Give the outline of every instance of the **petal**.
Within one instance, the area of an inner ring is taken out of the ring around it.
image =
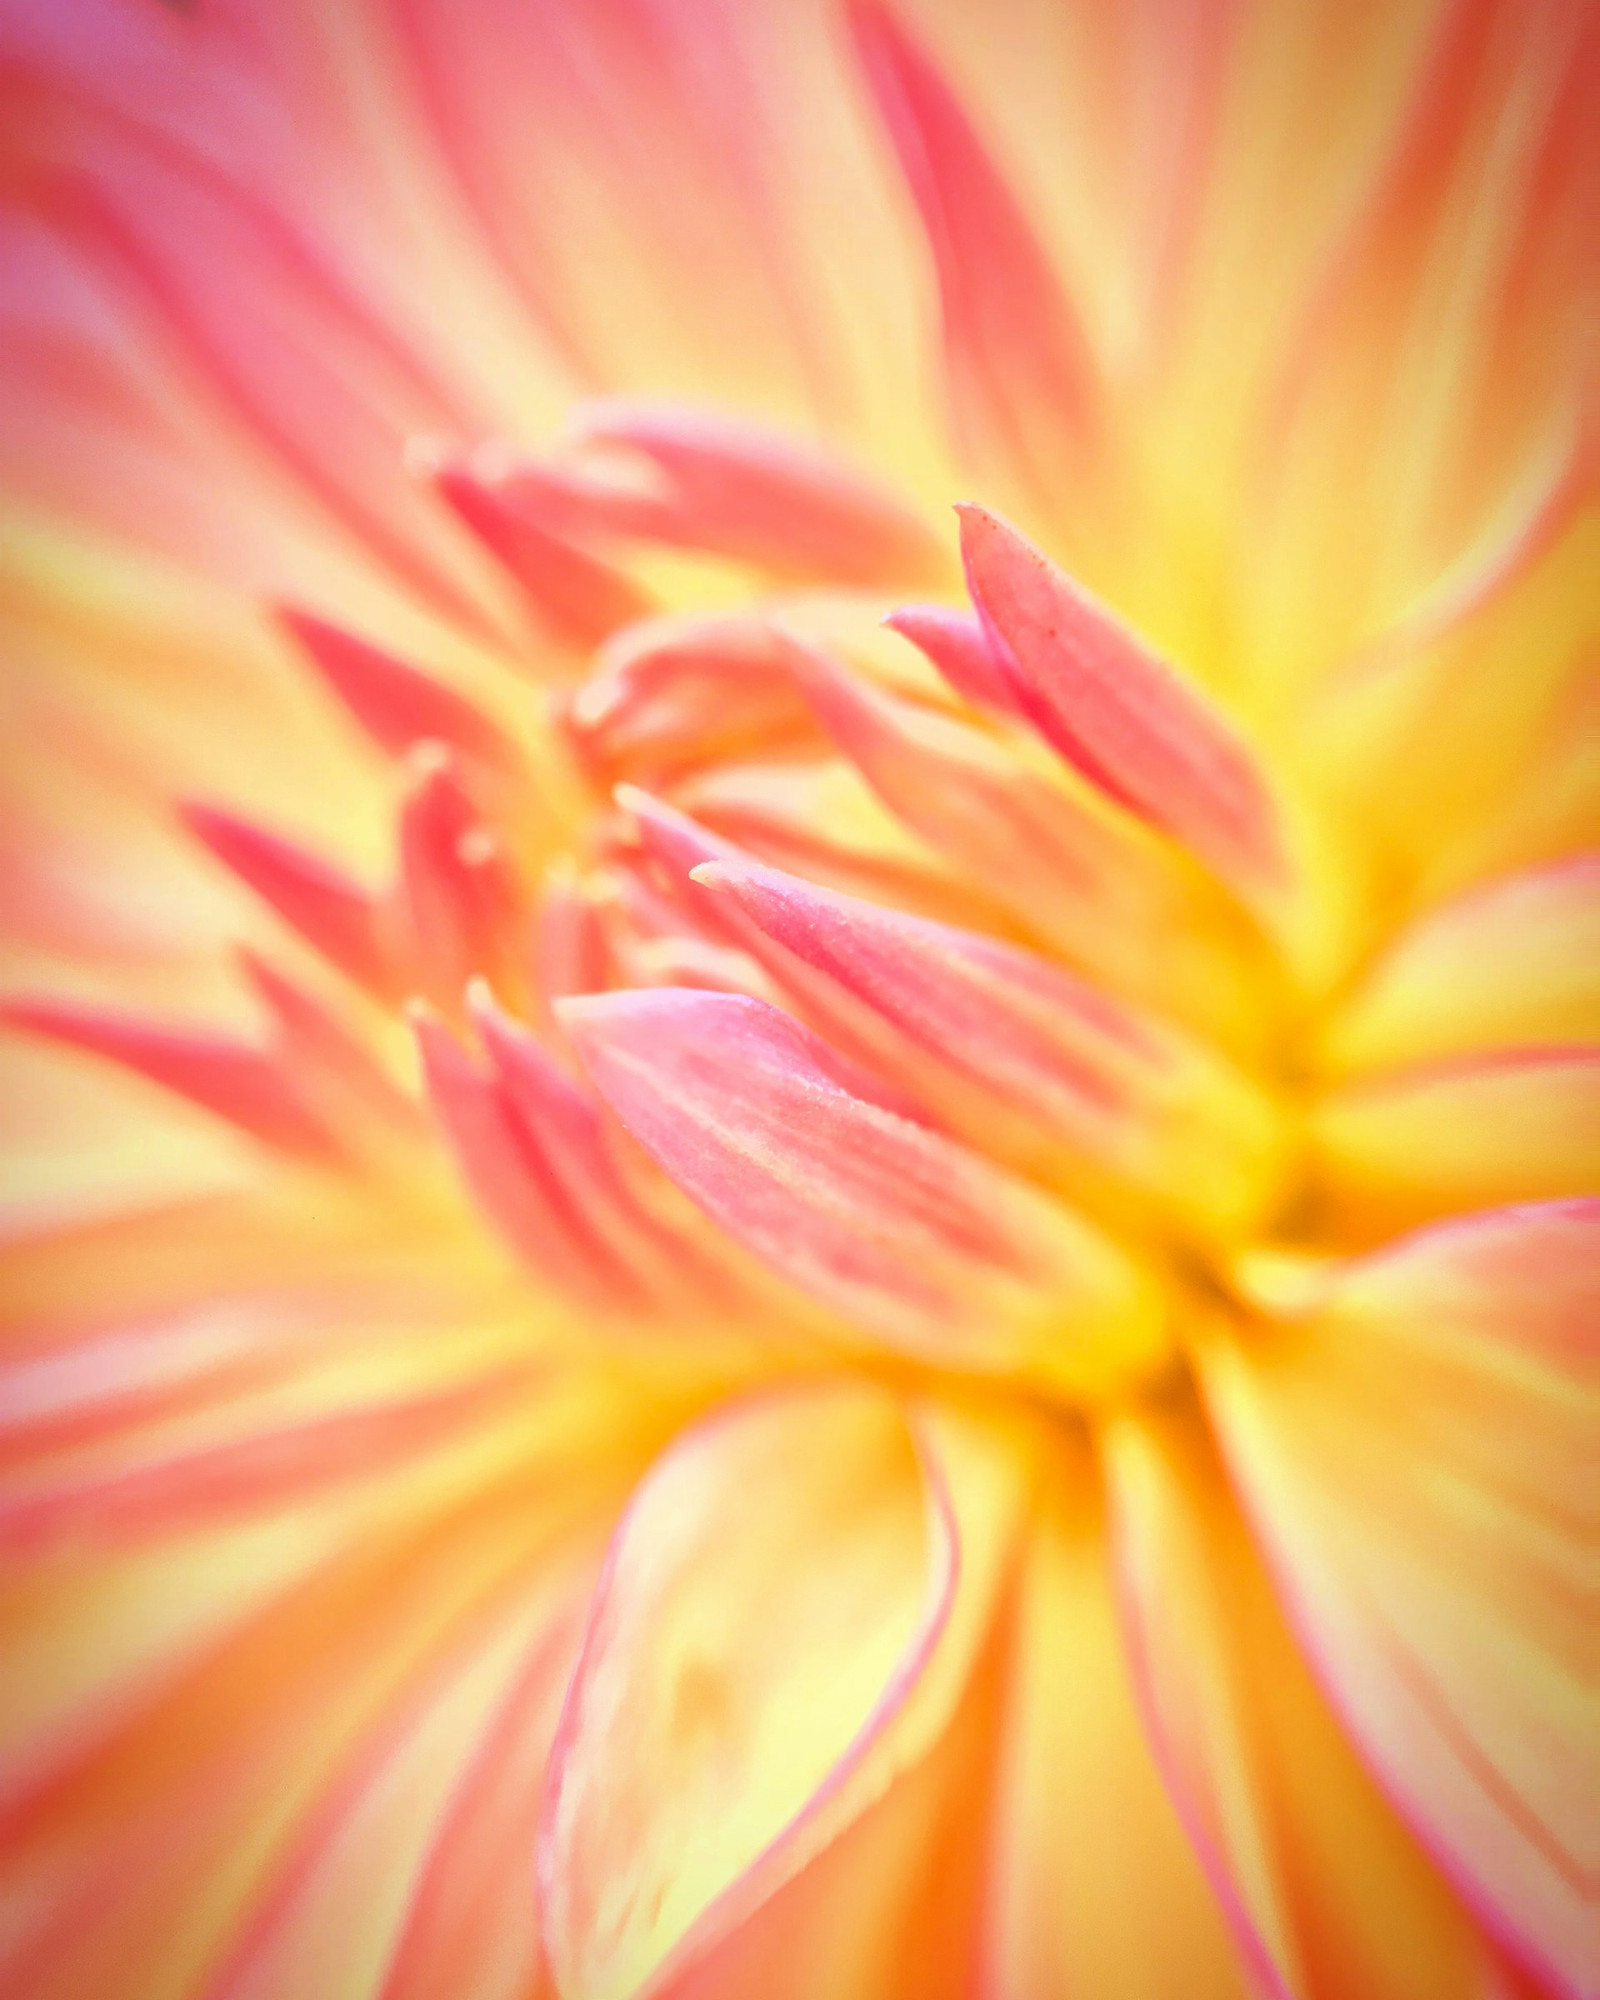
[[[1592,1662],[1594,1364],[1600,1321],[1600,1204],[1585,1202],[1507,1210],[1440,1226],[1331,1273],[1299,1326],[1251,1345],[1218,1342],[1204,1365],[1208,1399],[1252,1522],[1330,1696],[1402,1811],[1495,1933],[1564,1993],[1590,1992],[1598,1969],[1591,1888],[1599,1856],[1592,1803],[1600,1787],[1589,1685]]]
[[[631,457],[655,473],[656,515],[650,532],[657,538],[757,564],[777,576],[865,588],[939,579],[949,562],[931,527],[894,495],[833,456],[776,432],[683,406],[602,400],[578,407],[571,420],[571,434],[579,451],[627,471]]]
[[[889,809],[940,855],[1008,910],[1027,929],[1123,989],[1172,993],[1181,1012],[1197,1006],[1227,1012],[1235,995],[1212,992],[1228,976],[1180,914],[1183,892],[1171,861],[1130,824],[995,737],[955,718],[871,687],[812,649],[795,647],[796,666],[823,725]]]
[[[1321,1050],[1323,1064],[1339,1074],[1501,1046],[1600,1041],[1600,856],[1584,856],[1496,880],[1421,916],[1384,952],[1329,1023]]]
[[[1118,1588],[1129,1654],[1153,1748],[1260,1991],[1307,2000],[1413,2000],[1486,1990],[1489,1959],[1477,1932],[1361,1766],[1315,1686],[1292,1640],[1199,1424],[1186,1414],[1121,1417],[1104,1436]]]
[[[968,586],[985,628],[1010,667],[1038,726],[1063,755],[1117,800],[1191,849],[1223,878],[1250,895],[1281,888],[1288,870],[1280,814],[1252,754],[1205,700],[1013,528],[983,508],[959,507]]]
[[[903,606],[886,617],[885,624],[918,647],[958,693],[971,703],[1018,716],[1022,711],[1016,687],[989,642],[980,620],[973,613],[940,604]]]
[[[1019,202],[949,83],[889,7],[857,1],[849,11],[863,68],[921,216],[938,284],[953,423],[964,450],[981,465],[1017,481],[1036,503],[1058,502],[1065,481],[1062,461],[1083,460],[1101,428],[1100,392],[1096,372],[1073,307]]]
[[[919,1407],[912,1420],[931,1486],[956,1530],[959,1568],[954,1601],[935,1650],[901,1710],[889,1721],[828,1815],[835,1835],[757,1908],[750,1909],[661,1990],[665,2000],[743,2000],[754,1991],[783,2000],[962,2000],[970,1994],[987,1902],[984,1856],[993,1768],[1001,1722],[1008,1620],[1004,1613],[1030,1499],[1039,1437],[1010,1418],[983,1419],[932,1402]]]
[[[903,1351],[978,1370],[1023,1368],[1037,1376],[1092,1382],[1100,1369],[1147,1365],[1163,1352],[1159,1301],[1150,1279],[1107,1239],[1066,1210],[972,1153],[854,1093],[848,1071],[826,1045],[777,1009],[739,996],[663,990],[566,1001],[559,1010],[598,1086],[631,1131],[694,1201],[775,1270],[851,1321]]]
[[[565,717],[586,758],[606,780],[629,779],[644,783],[730,757],[817,738],[815,721],[767,621],[744,614],[649,619],[627,627],[602,649],[593,671],[573,693]]]
[[[62,1002],[12,1001],[0,1009],[3,1021],[119,1064],[287,1154],[328,1163],[340,1159],[340,1145],[315,1110],[303,1098],[298,1077],[271,1052],[215,1031],[149,1022],[132,1015]]]
[[[517,505],[494,484],[458,465],[446,463],[435,472],[435,483],[442,498],[516,581],[543,626],[557,642],[582,653],[649,609],[647,594],[626,573],[545,527],[535,512]]]
[[[675,1444],[639,1489],[613,1543],[553,1753],[540,1841],[539,1877],[548,1953],[563,2000],[633,1991],[677,1954],[698,1928],[723,1929],[799,1865],[842,1787],[909,1695],[950,1614],[955,1578],[952,1522],[924,1492],[910,1438],[887,1397],[862,1387],[799,1389],[729,1408]]]
[[[383,1000],[398,999],[403,984],[377,899],[343,871],[297,843],[218,808],[196,803],[183,808],[185,823],[218,860],[274,909],[288,927],[335,967]]]
[[[920,1094],[974,1145],[1060,1176],[1064,1150],[1079,1154],[1091,1168],[1154,1190],[1198,1220],[1227,1227],[1261,1212],[1279,1180],[1279,1138],[1270,1106],[1239,1074],[1204,1048],[1021,947],[813,887],[798,878],[721,854],[694,867],[693,880],[747,921],[738,934],[797,1003],[823,1029]]]
[[[1310,1115],[1314,1168],[1336,1212],[1362,1226],[1387,1226],[1480,1205],[1586,1194],[1600,1184],[1600,1049],[1506,1051],[1456,1059],[1346,1086],[1323,1097]]]
[[[1108,1570],[1106,1528],[1097,1482],[1081,1448],[1062,1441],[1035,1506],[1019,1575],[991,1849],[991,1914],[982,1991],[1011,2000],[1056,2000],[1059,1995],[1184,1995],[1196,2000],[1233,2000],[1247,1991],[1233,1942],[1147,1746],[1118,1632]]]
[[[399,756],[420,741],[433,738],[496,769],[517,768],[517,752],[497,725],[475,704],[415,666],[328,621],[292,607],[280,607],[279,619],[364,731],[382,749]]]

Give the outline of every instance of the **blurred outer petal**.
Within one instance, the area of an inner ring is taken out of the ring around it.
[[[1505,1050],[1452,1059],[1352,1084],[1323,1096],[1310,1115],[1314,1170],[1337,1214],[1389,1228],[1475,1206],[1582,1195],[1600,1187],[1600,1048]]]
[[[1230,1933],[1165,1790],[1144,1736],[1116,1623],[1099,1486],[1079,1446],[1061,1444],[1033,1516],[1019,1578],[1004,1708],[1004,1731],[992,1833],[989,1919],[982,1993],[986,2000],[1123,2000],[1154,2000],[1180,1993],[1194,2000],[1235,2000],[1247,1990]]]
[[[555,1749],[541,1837],[540,1878],[549,1958],[565,2000],[623,1994],[701,1956],[791,1878],[944,1728],[982,1642],[1016,1516],[1018,1465],[934,1412],[922,1427],[922,1464],[893,1402],[876,1388],[802,1385],[729,1407],[675,1444],[639,1490],[613,1544]]]
[[[741,996],[664,990],[599,996],[562,1003],[560,1011],[599,1087],[630,1130],[696,1202],[780,1273],[903,1352],[980,1370],[1015,1369],[1084,1387],[1153,1361],[1164,1352],[1159,1300],[1150,1281],[1113,1244],[1067,1210],[965,1149],[855,1094],[837,1056],[820,1040],[775,1008]]]
[[[1115,1421],[1102,1440],[1112,1511],[1116,1574],[1130,1659],[1156,1756],[1262,1993],[1316,2000],[1430,2000],[1439,1994],[1480,1990],[1488,1968],[1478,1934],[1358,1762],[1301,1661],[1199,1424],[1185,1416],[1131,1415]]]
[[[1022,691],[1027,711],[1050,742],[1114,798],[1191,849],[1224,879],[1249,895],[1282,889],[1288,865],[1279,810],[1250,751],[1209,703],[1017,531],[981,507],[959,507],[968,586],[985,629]]]
[[[230,1953],[278,1935],[289,1950],[303,1919],[314,1961],[326,1950],[377,1955],[401,1919],[417,1811],[436,1812],[449,1740],[478,1704],[467,1695],[464,1716],[447,1684],[506,1619],[569,1616],[570,1591],[586,1589],[605,1527],[643,1447],[586,1388],[568,1386],[536,1407],[523,1406],[403,1482],[379,1481],[347,1515],[317,1514],[313,1535],[285,1508],[232,1551],[236,1562],[268,1561],[270,1590],[190,1635],[150,1670],[88,1701],[0,1810],[0,1853],[19,1897],[0,1957],[4,1990],[52,2000],[123,1991],[224,1991]],[[387,1764],[384,1736],[442,1696],[455,1713],[423,1755],[411,1811],[345,1821],[366,1757]],[[356,1868],[370,1883],[356,1900],[361,1912],[316,1940],[316,1882],[325,1866],[336,1877],[369,1832],[379,1843]],[[99,1579],[94,1604],[115,1622],[129,1615]],[[291,1984],[304,1991],[339,1990],[321,1975]]]
[[[1016,482],[1036,505],[1059,505],[1063,489],[1094,444],[1102,423],[1099,385],[1081,327],[1048,255],[949,83],[888,7],[860,0],[849,9],[865,74],[921,215],[938,282],[953,421],[964,451],[983,468]]]
[[[1593,1804],[1600,1791],[1591,1674],[1594,1619],[1596,1348],[1600,1338],[1600,1202],[1574,1202],[1500,1211],[1441,1225],[1332,1273],[1302,1324],[1256,1346],[1219,1341],[1205,1363],[1206,1392],[1229,1462],[1293,1618],[1345,1720],[1400,1806],[1494,1931],[1569,1994],[1591,1993],[1599,1969],[1592,1897],[1598,1862]]]
[[[1496,880],[1417,919],[1377,960],[1330,1023],[1323,1040],[1322,1061],[1335,1071],[1364,1070],[1478,1049],[1548,1043],[1600,1041],[1600,854],[1584,856]]]

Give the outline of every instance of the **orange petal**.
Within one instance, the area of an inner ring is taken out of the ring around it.
[[[1259,1990],[1295,2000],[1432,2000],[1435,1995],[1486,1990],[1490,1958],[1474,1928],[1361,1766],[1316,1687],[1296,1648],[1199,1424],[1186,1416],[1127,1416],[1111,1426],[1103,1441],[1112,1512],[1116,1570],[1129,1653],[1153,1747]]]
[[[549,1961],[567,2000],[632,1991],[707,1934],[727,1929],[797,1869],[824,1839],[829,1808],[912,1691],[952,1611],[956,1555],[947,1501],[926,1492],[909,1436],[887,1397],[863,1387],[800,1389],[729,1407],[675,1444],[638,1490],[612,1546],[554,1749],[540,1842],[539,1879]]]
[[[1149,1752],[1117,1626],[1098,1483],[1080,1447],[1063,1441],[1034,1511],[1018,1581],[991,1854],[990,1917],[982,1992],[1009,2000],[1056,2000],[1062,1995],[1184,1994],[1190,2000],[1241,2000],[1247,1989],[1232,1939]]]
[[[1589,1993],[1599,1970],[1593,1919],[1596,1798],[1600,1785],[1591,1712],[1594,1366],[1600,1327],[1600,1203],[1584,1202],[1505,1210],[1439,1226],[1329,1274],[1298,1327],[1248,1345],[1218,1341],[1203,1362],[1208,1399],[1253,1525],[1329,1693],[1397,1804],[1492,1930],[1563,1993]]]
[[[1329,1023],[1322,1045],[1322,1062],[1337,1073],[1378,1068],[1469,1051],[1539,1044],[1600,1042],[1600,856],[1585,856],[1499,879],[1422,915],[1384,952]]]
[[[788,1016],[762,1002],[733,995],[664,990],[588,997],[562,1003],[560,1012],[597,1084],[631,1132],[696,1203],[779,1274],[894,1348],[951,1365],[1085,1383],[1148,1364],[1164,1352],[1160,1302],[1151,1280],[1108,1239],[1067,1210],[980,1157],[856,1093],[853,1067]]]

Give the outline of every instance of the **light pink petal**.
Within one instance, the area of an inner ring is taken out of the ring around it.
[[[1015,682],[999,660],[976,614],[940,604],[902,606],[883,622],[919,648],[958,693],[973,704],[1020,716],[1023,712]]]
[[[554,1749],[541,1832],[539,1872],[546,1950],[565,2000],[632,1991],[670,1960],[762,1900],[826,1839],[829,1805],[910,1696],[952,1612],[957,1558],[947,1504],[925,1492],[908,1432],[881,1391],[849,1386],[794,1390],[726,1408],[672,1447],[640,1488],[613,1542]]]
[[[1037,504],[1056,504],[1097,443],[1102,421],[1098,375],[1072,303],[1001,169],[944,75],[889,7],[856,0],[849,12],[865,74],[921,217],[938,285],[953,422],[963,450],[979,464],[1019,483]]]
[[[1021,688],[1030,716],[1062,754],[1113,797],[1188,847],[1223,878],[1250,895],[1282,888],[1288,867],[1280,814],[1253,755],[1207,701],[1013,528],[981,507],[959,507],[968,584],[984,627]]]
[[[1109,1241],[1064,1209],[975,1155],[853,1093],[849,1072],[827,1046],[774,1007],[732,995],[661,991],[589,997],[562,1003],[561,1014],[596,1082],[625,1125],[697,1204],[781,1275],[892,1347],[961,1367],[1017,1369],[1065,1377],[1160,1350],[1159,1307],[1138,1271]]]
[[[1422,915],[1383,952],[1328,1023],[1322,1042],[1322,1060],[1336,1072],[1365,1071],[1476,1050],[1544,1044],[1600,1042],[1600,856],[1588,855],[1496,879]]]
[[[1197,1044],[1021,947],[831,892],[746,861],[719,856],[695,866],[692,879],[744,920],[739,936],[817,1025],[919,1094],[976,1146],[1061,1175],[1064,1154],[1076,1155],[1090,1170],[1151,1189],[1192,1217],[1233,1226],[1272,1198],[1280,1173],[1281,1140],[1270,1108],[1241,1075]]]
[[[1592,1702],[1597,1347],[1600,1343],[1600,1204],[1587,1201],[1506,1210],[1441,1225],[1330,1273],[1296,1325],[1272,1340],[1217,1343],[1205,1357],[1206,1396],[1257,1535],[1329,1695],[1397,1804],[1491,1929],[1562,1993],[1589,1994],[1600,1971],[1592,1898],[1600,1858],[1593,1804],[1600,1787]]]

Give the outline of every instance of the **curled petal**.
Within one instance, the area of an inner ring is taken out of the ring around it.
[[[632,1133],[697,1203],[780,1274],[896,1348],[955,1366],[1011,1369],[1082,1384],[1158,1360],[1165,1340],[1153,1286],[1119,1250],[1074,1215],[967,1151],[855,1094],[851,1067],[789,1017],[758,1001],[722,994],[659,991],[593,997],[564,1003],[560,1011],[598,1085]]]
[[[1597,1972],[1592,1888],[1600,1862],[1592,1803],[1600,1784],[1592,1720],[1595,1362],[1600,1332],[1600,1204],[1588,1200],[1499,1211],[1439,1226],[1329,1273],[1295,1328],[1250,1344],[1219,1341],[1204,1355],[1204,1386],[1228,1461],[1293,1619],[1348,1726],[1407,1818],[1494,1932],[1563,1993],[1592,1992]]]
[[[1288,869],[1279,811],[1251,753],[1210,705],[1017,531],[979,506],[959,507],[968,586],[992,644],[1013,673],[1028,714],[1066,758],[1120,802],[1185,845],[1226,880],[1249,895],[1282,887]]]
[[[699,1932],[724,1929],[792,1872],[825,1831],[829,1806],[909,1696],[952,1612],[957,1561],[948,1502],[924,1489],[910,1439],[886,1396],[861,1388],[800,1389],[726,1410],[674,1445],[640,1488],[613,1542],[554,1749],[539,1847],[539,1879],[549,1959],[566,2000],[634,1991]]]
[[[1227,1226],[1257,1215],[1276,1190],[1282,1146],[1269,1106],[1241,1075],[1202,1047],[1029,951],[988,937],[843,896],[740,859],[718,855],[695,866],[692,879],[746,921],[740,934],[791,996],[829,1032],[866,1041],[868,1057],[901,1077],[989,1152],[1006,1147],[1008,1125],[1028,1134],[1016,1143],[1032,1163],[1046,1166],[1067,1147],[1096,1167],[1154,1190],[1188,1214]]]
[[[816,737],[816,723],[782,648],[766,620],[746,615],[647,620],[623,630],[602,649],[594,671],[572,695],[565,716],[586,757],[604,777],[647,781],[754,750],[767,751]]]

